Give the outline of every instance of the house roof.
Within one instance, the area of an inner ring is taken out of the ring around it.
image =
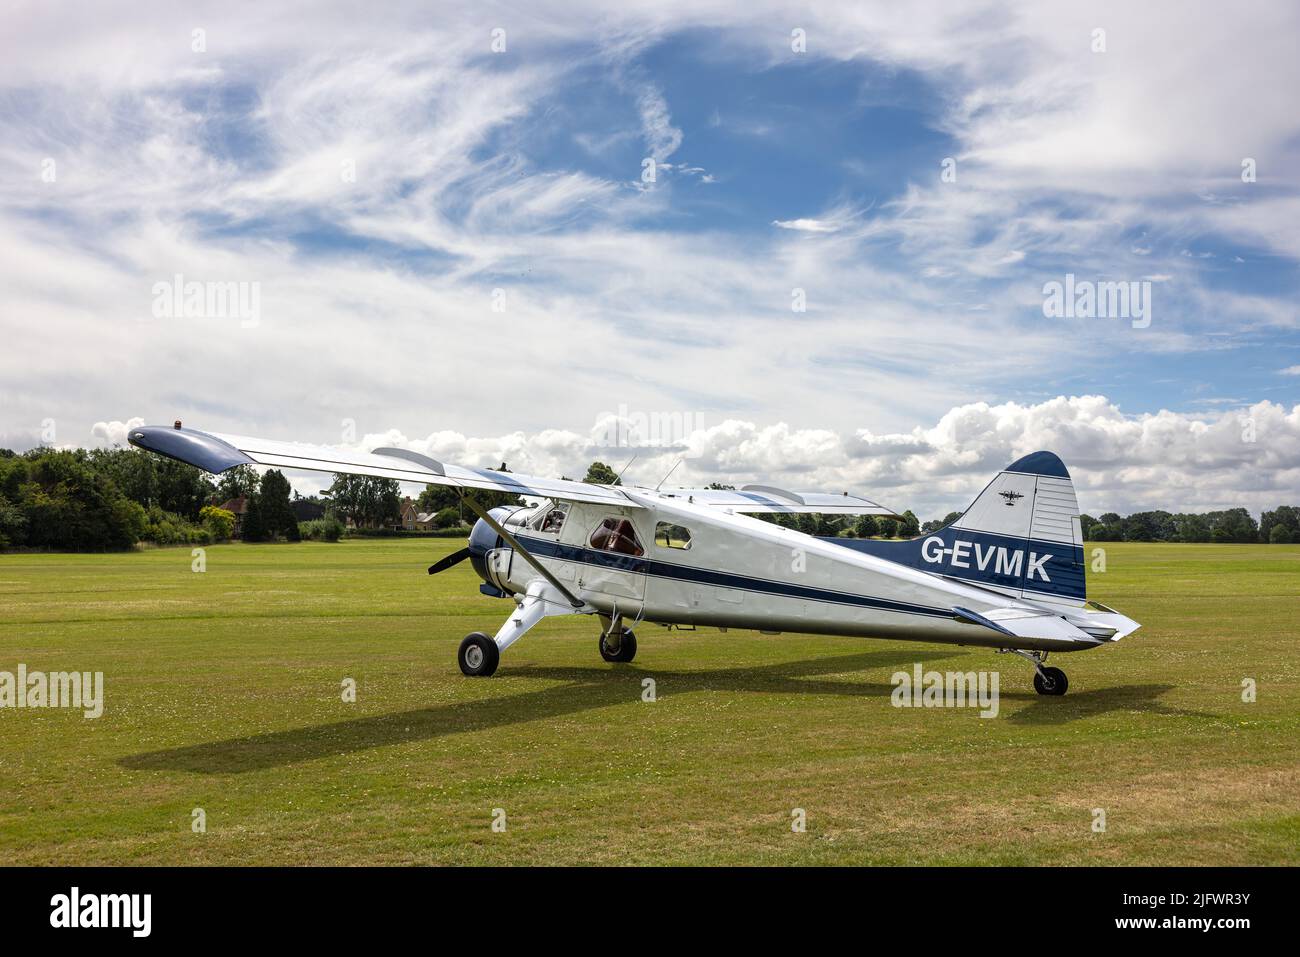
[[[242,496],[237,498],[231,499],[221,506],[222,509],[229,511],[237,515],[245,514],[247,498]]]

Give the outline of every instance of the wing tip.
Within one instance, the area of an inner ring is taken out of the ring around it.
[[[253,459],[229,443],[210,434],[176,426],[144,426],[128,430],[128,440],[131,445],[218,474],[240,465],[255,464]]]

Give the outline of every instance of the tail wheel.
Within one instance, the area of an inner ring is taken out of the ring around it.
[[[618,663],[624,663],[631,662],[636,655],[637,645],[635,634],[629,629],[623,629],[617,651],[611,651],[603,633],[599,641],[599,647],[602,658],[607,662]]]
[[[459,668],[465,676],[491,676],[498,667],[500,654],[498,646],[494,640],[482,633],[475,632],[465,637],[459,647],[458,656]]]
[[[1066,675],[1061,669],[1053,667],[1044,667],[1040,671],[1036,671],[1033,680],[1034,688],[1040,695],[1057,696],[1064,695],[1068,688],[1068,680]]]

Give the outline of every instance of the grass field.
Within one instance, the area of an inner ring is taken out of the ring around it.
[[[642,625],[637,661],[616,667],[600,661],[592,618],[550,618],[508,651],[493,679],[465,679],[455,665],[456,646],[470,630],[496,631],[510,605],[479,596],[469,563],[431,579],[423,569],[461,540],[209,547],[206,573],[195,574],[185,548],[112,555],[0,555],[0,670],[104,671],[106,708],[97,721],[72,710],[0,710],[0,859],[9,864],[714,863],[1300,864],[1300,546],[1107,545],[1108,572],[1090,576],[1090,593],[1144,623],[1137,635],[1093,652],[1058,657],[1072,682],[1066,698],[1037,697],[1026,661],[970,648],[738,632],[673,632]],[[918,661],[937,670],[999,670],[1001,716],[983,721],[974,710],[891,708],[889,675]],[[1257,681],[1258,701],[1242,702],[1242,679]],[[790,830],[793,808],[806,811],[807,833]],[[656,679],[657,702],[640,700],[646,676]],[[357,702],[342,701],[343,679],[356,679]],[[206,834],[190,828],[194,808],[206,812]],[[1094,808],[1105,809],[1106,831],[1093,832]],[[491,829],[494,808],[505,810],[506,831]]]

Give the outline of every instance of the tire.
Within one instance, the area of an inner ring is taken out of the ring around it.
[[[1061,669],[1053,667],[1046,667],[1041,672],[1035,671],[1033,682],[1036,691],[1041,695],[1054,696],[1060,696],[1065,694],[1068,688],[1068,680],[1066,675]]]
[[[500,652],[494,640],[482,633],[475,632],[465,637],[459,647],[458,654],[458,661],[460,669],[464,675],[474,677],[488,677],[495,673],[499,664]]]
[[[636,635],[629,629],[624,629],[620,640],[620,644],[617,652],[610,652],[606,643],[604,635],[600,636],[599,645],[600,653],[605,662],[618,663],[624,663],[631,662],[634,658],[637,650]]]

